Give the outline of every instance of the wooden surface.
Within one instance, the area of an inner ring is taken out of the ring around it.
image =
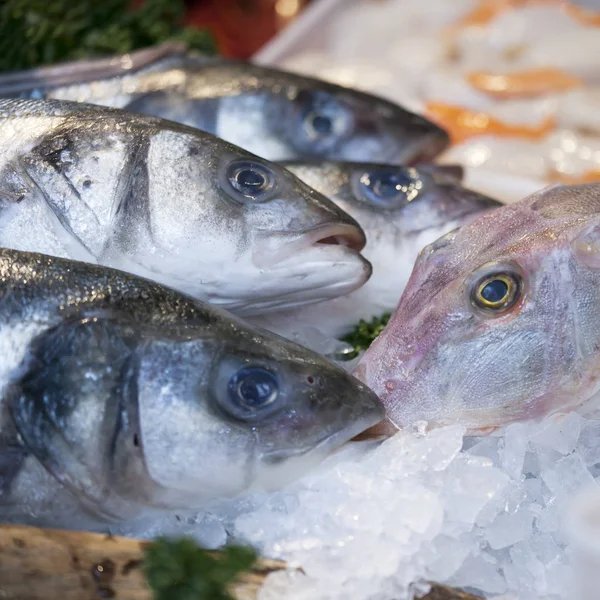
[[[122,600],[151,600],[152,594],[145,581],[141,568],[141,561],[145,542],[127,538],[107,536],[98,534],[41,529],[30,527],[0,525],[0,600],[97,600],[103,598],[114,598]],[[285,568],[285,564],[277,561],[262,559],[252,571],[243,575],[231,589],[233,596],[239,600],[254,600],[262,582],[269,573]],[[448,587],[434,584],[432,590],[423,600],[480,600],[479,598]]]

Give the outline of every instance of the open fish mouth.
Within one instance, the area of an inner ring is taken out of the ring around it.
[[[312,248],[337,250],[344,249],[347,257],[349,251],[359,257],[361,250],[366,246],[366,237],[364,232],[359,228],[351,224],[338,223],[340,224],[328,224],[320,225],[300,234],[294,233],[281,233],[282,238],[288,237],[293,238],[286,243],[279,245],[275,252],[270,248],[253,253],[253,261],[258,267],[271,268],[295,256],[300,252]]]
[[[319,226],[310,231],[305,235],[305,239],[309,244],[318,245],[336,245],[346,247],[359,252],[366,246],[366,237],[363,231],[351,225],[345,224],[339,224],[337,225],[329,225]]]

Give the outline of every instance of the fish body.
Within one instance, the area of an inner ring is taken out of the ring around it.
[[[320,300],[356,289],[370,277],[370,265],[359,253],[366,240],[357,223],[282,167],[263,160],[209,134],[176,123],[114,109],[71,102],[32,100],[0,100],[0,246],[33,251],[107,265],[146,276],[196,297],[246,315]]]
[[[127,521],[158,511],[195,510],[256,485],[271,487],[302,472],[363,429],[383,418],[383,409],[376,396],[357,380],[309,350],[250,326],[226,312],[134,275],[90,264],[4,249],[0,251],[0,346],[3,358],[0,375],[0,519],[20,522],[86,528]]]
[[[366,235],[367,244],[363,252],[373,266],[373,274],[367,283],[352,293],[307,307],[284,311],[258,318],[261,325],[309,346],[312,341],[305,336],[308,328],[316,329],[327,338],[344,336],[362,319],[368,320],[392,311],[397,304],[421,249],[444,234],[488,210],[502,206],[498,202],[461,186],[462,170],[453,166],[418,165],[414,167],[402,167],[386,164],[329,162],[317,164],[310,162],[287,162],[283,165],[310,186],[327,196],[360,224]],[[322,340],[316,331],[313,336],[319,345]]]
[[[385,405],[389,421],[399,428],[425,420],[432,426],[459,422],[474,432],[488,432],[507,423],[531,419],[580,407],[595,397],[600,386],[600,184],[568,186],[552,186],[521,201],[490,212],[426,247],[419,256],[405,291],[389,323],[358,364],[355,374],[377,392]]]
[[[0,96],[9,97],[51,98],[105,105],[169,119],[204,130],[269,160],[322,159],[410,162],[434,157],[447,147],[450,140],[444,131],[429,121],[386,100],[361,92],[307,77],[244,62],[201,57],[187,52],[179,45],[169,44],[110,59],[65,64],[0,76]]]

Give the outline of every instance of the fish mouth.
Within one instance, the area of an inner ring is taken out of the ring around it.
[[[363,250],[366,244],[366,236],[364,232],[352,225],[344,224],[339,224],[335,225],[328,225],[318,226],[308,231],[305,235],[305,240],[311,245],[335,245],[347,247],[359,253]]]
[[[413,142],[404,146],[396,160],[400,160],[402,164],[413,166],[419,163],[427,163],[432,161],[445,151],[450,144],[450,139],[448,135],[442,128],[431,133],[423,135]]]
[[[351,224],[340,223],[336,224],[325,224],[316,226],[299,234],[282,232],[278,234],[285,238],[289,237],[294,238],[277,248],[275,256],[271,249],[254,253],[253,258],[254,263],[260,267],[273,267],[295,256],[299,252],[308,248],[343,248],[358,256],[366,244],[366,236],[363,230]]]
[[[368,431],[381,421],[382,415],[380,411],[373,411],[363,415],[340,430],[325,436],[315,444],[307,448],[301,448],[293,450],[272,452],[263,454],[257,460],[255,481],[266,490],[273,490],[279,488],[297,479],[316,466],[334,451],[350,441],[355,439],[362,433]]]

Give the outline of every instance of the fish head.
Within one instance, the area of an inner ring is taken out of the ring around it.
[[[298,476],[353,437],[384,418],[383,406],[375,394],[351,375],[315,353],[268,332],[253,328],[219,309],[200,306],[198,311],[184,296],[179,303],[190,312],[189,318],[148,321],[115,308],[83,316],[77,312],[33,340],[28,359],[7,391],[7,406],[25,448],[84,505],[88,512],[107,520],[126,520],[143,514],[147,510],[199,509],[212,502],[236,495],[253,486],[276,487]],[[160,290],[149,288],[148,297],[160,307]]]
[[[186,89],[197,106],[211,106],[211,116],[208,123],[203,118],[201,128],[214,132],[220,137],[271,160],[321,159],[408,163],[430,159],[441,153],[449,144],[449,136],[438,125],[381,97],[313,78],[251,64],[234,62],[227,65],[214,66],[208,76],[206,68],[196,71]],[[207,99],[207,89],[220,96],[215,107],[213,97]],[[188,115],[195,113],[191,106],[187,110]],[[207,87],[207,78],[213,83]]]
[[[145,348],[140,360],[136,385],[139,395],[139,415],[140,441],[147,470],[154,484],[169,490],[163,501],[188,505],[208,490],[213,498],[234,495],[252,486],[277,487],[300,475],[355,435],[380,421],[384,416],[383,406],[375,394],[352,376],[319,355],[275,335],[238,322],[195,339],[157,340]]]
[[[308,162],[287,162],[283,164],[307,184],[332,200],[359,223],[365,232],[368,242],[362,254],[373,264],[374,273],[367,287],[382,299],[390,297],[392,307],[396,304],[408,280],[413,265],[421,249],[444,234],[472,220],[484,212],[502,206],[499,202],[461,186],[462,174],[460,167],[431,165],[401,166],[396,165],[329,161],[320,163]]]
[[[163,131],[165,151],[160,160],[162,177],[152,206],[153,228],[152,246],[161,250],[145,253],[153,263],[152,271],[165,274],[161,282],[245,316],[310,303],[345,294],[363,285],[371,275],[371,266],[360,253],[365,244],[365,235],[357,222],[326,198],[306,185],[284,168],[210,136],[188,139],[181,145],[181,136]],[[168,196],[177,196],[177,201],[167,202],[161,200]]]
[[[600,328],[597,314],[600,304],[600,184],[551,187],[519,202],[487,213],[429,245],[420,253],[405,291],[389,323],[360,362],[354,374],[372,388],[383,400],[390,423],[403,428],[423,420],[433,426],[459,422],[473,432],[484,432],[514,421],[535,418],[582,404],[599,389]]]
[[[445,131],[430,121],[387,100],[370,94],[317,80],[288,74],[285,79],[286,84],[278,86],[284,90],[266,103],[271,132],[285,142],[285,150],[289,155],[272,157],[279,160],[319,158],[332,160],[386,162],[409,164],[434,158],[449,145],[449,138]]]
[[[328,161],[323,163],[297,161],[281,163],[290,171],[311,187],[332,200],[346,213],[352,216],[361,226],[369,239],[376,236],[383,229],[391,227],[396,235],[416,235],[429,229],[435,237],[431,238],[431,242],[447,232],[488,210],[502,206],[500,202],[461,186],[463,173],[461,167],[429,164],[410,166],[374,163]]]

